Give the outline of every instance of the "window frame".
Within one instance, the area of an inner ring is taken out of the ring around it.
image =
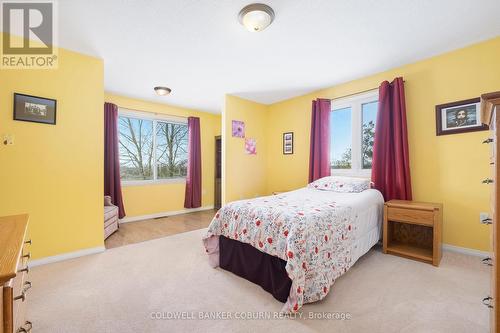
[[[157,124],[159,122],[186,125],[188,124],[187,118],[141,111],[127,109],[118,107],[118,118],[122,117],[152,121],[152,127],[153,125],[152,133],[154,133],[153,138],[153,152],[154,156],[153,173],[153,179],[149,180],[125,180],[121,179],[121,185],[125,187],[130,186],[137,186],[161,184],[165,184],[186,183],[186,176],[161,179],[157,179],[157,160],[156,156]]]
[[[337,169],[330,167],[331,175],[348,176],[368,178],[371,177],[371,169],[362,169],[362,130],[363,122],[362,105],[372,102],[379,101],[379,92],[377,88],[366,92],[331,100],[331,112],[346,108],[351,108],[351,169]]]

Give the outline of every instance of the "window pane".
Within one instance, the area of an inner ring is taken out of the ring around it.
[[[330,129],[331,133],[330,138],[330,145],[331,167],[334,169],[351,169],[352,134],[351,117],[351,108],[342,108],[344,109],[332,110],[330,118]]]
[[[118,125],[119,133],[120,172],[122,180],[153,180],[153,122],[150,120],[139,119],[120,116]]]
[[[187,173],[187,157],[188,135],[188,129],[186,124],[180,124],[161,122],[157,122],[156,154],[157,158],[157,179],[163,179],[177,177],[185,177]]]
[[[375,128],[378,106],[378,101],[374,101],[366,104],[362,104],[362,169],[371,169],[372,165],[373,148]]]

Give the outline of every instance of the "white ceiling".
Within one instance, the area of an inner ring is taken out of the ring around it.
[[[105,63],[105,85],[106,91],[158,102],[217,113],[221,111],[224,94],[229,93],[259,102],[268,104],[412,62],[500,35],[500,0],[264,0],[260,1],[273,7],[277,17],[271,27],[260,33],[250,33],[238,23],[237,16],[240,9],[252,1],[245,0],[59,0],[59,44],[63,47],[103,58]],[[172,87],[172,95],[165,97],[154,96],[153,89],[157,84]]]

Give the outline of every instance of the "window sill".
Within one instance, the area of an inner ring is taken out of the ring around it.
[[[371,169],[363,169],[359,170],[347,169],[331,169],[331,175],[334,176],[356,177],[365,178],[371,178]]]
[[[121,183],[123,187],[136,186],[160,185],[167,184],[174,184],[183,183],[187,182],[185,177],[177,177],[179,178],[175,178],[156,180],[142,180],[126,181],[122,181]]]

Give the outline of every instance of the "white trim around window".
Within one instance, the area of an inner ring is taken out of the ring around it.
[[[367,178],[371,177],[371,169],[362,169],[362,162],[362,105],[368,103],[378,101],[379,97],[378,89],[370,91],[332,100],[331,103],[331,111],[347,108],[351,108],[351,132],[352,138],[351,149],[351,169],[337,169],[331,168],[331,174],[333,175],[359,177]]]
[[[167,184],[186,183],[186,177],[178,177],[174,178],[165,179],[149,180],[127,180],[129,181],[123,180],[121,182],[122,187],[135,186],[156,185]]]

